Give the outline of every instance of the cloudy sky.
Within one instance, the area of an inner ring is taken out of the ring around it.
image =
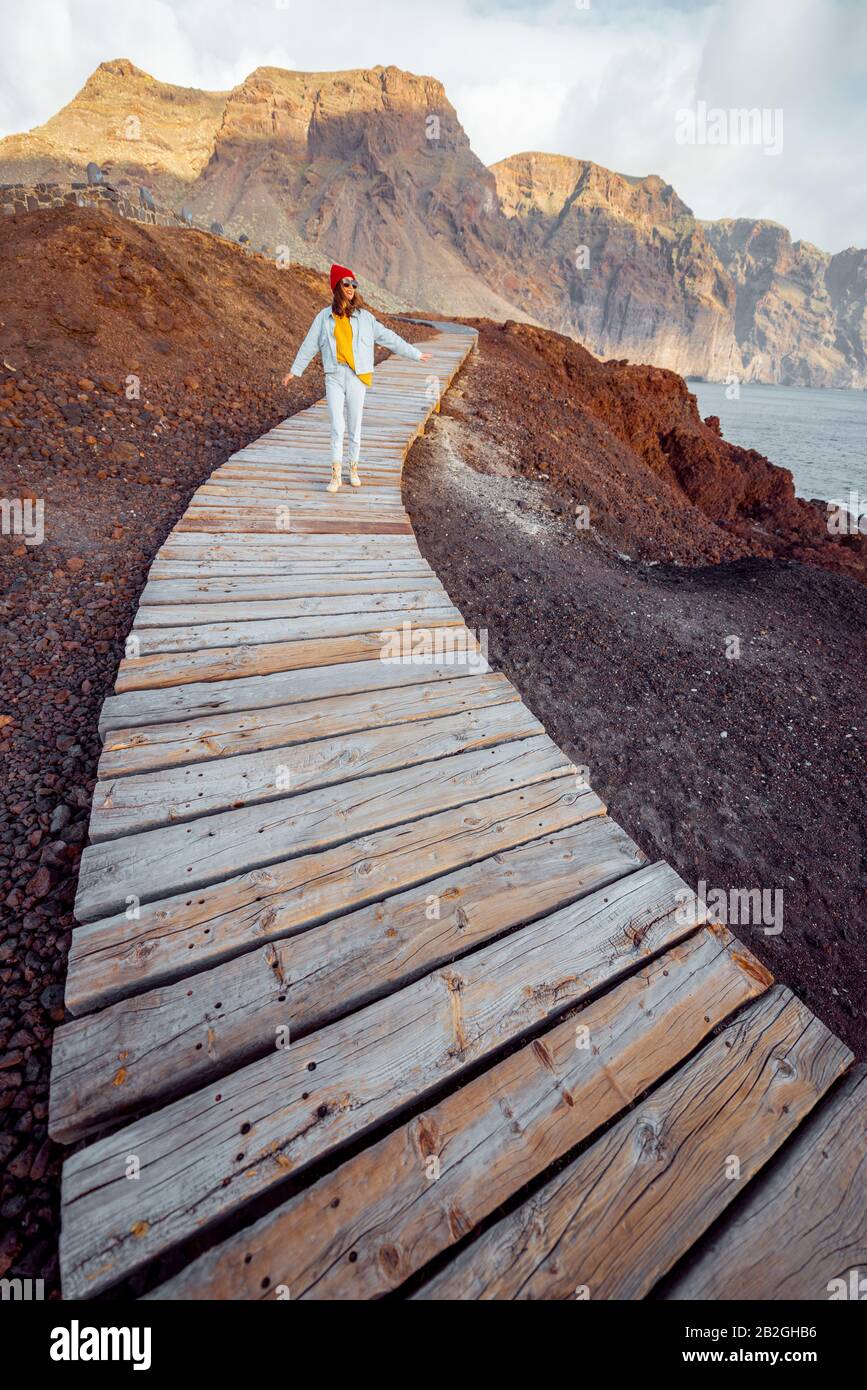
[[[538,0],[330,0],[320,5],[299,0],[1,0],[3,43],[0,53],[0,133],[30,129],[68,102],[100,61],[124,56],[163,81],[224,91],[259,65],[321,70],[391,64],[441,78],[478,155],[487,163],[523,150],[537,149],[589,158],[627,174],[660,173],[700,217],[744,216],[772,218],[829,251],[867,243],[867,0]],[[756,107],[767,112],[764,144],[741,142],[712,113]],[[684,111],[696,112],[703,101],[708,112],[704,143],[688,143]],[[726,143],[708,143],[718,134],[730,136]]]

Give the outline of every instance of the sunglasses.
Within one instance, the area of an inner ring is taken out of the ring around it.
[[[341,286],[347,287],[352,286],[350,287],[357,288],[359,283],[353,279],[344,278],[341,282]]]

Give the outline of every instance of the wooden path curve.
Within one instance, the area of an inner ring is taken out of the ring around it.
[[[406,453],[475,343],[474,333],[440,326],[426,367],[392,358],[379,368],[366,408],[363,489],[325,493],[329,426],[324,402],[293,416],[214,470],[155,558],[101,728],[105,742],[80,878],[66,992],[70,1020],[54,1036],[50,1133],[73,1148],[63,1170],[61,1262],[64,1297],[99,1296],[150,1265],[151,1298],[642,1298],[663,1284],[670,1298],[738,1297],[746,1268],[750,1297],[826,1298],[828,1281],[867,1260],[863,1194],[865,1077],[845,1047],[716,922],[667,863],[649,864],[485,654],[417,547],[400,495]]]

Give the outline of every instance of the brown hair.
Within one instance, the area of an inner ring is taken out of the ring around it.
[[[334,293],[332,304],[332,313],[339,317],[345,315],[349,316],[357,310],[364,307],[362,298],[358,289],[356,289],[354,299],[350,307],[345,298],[342,283],[338,281]]]

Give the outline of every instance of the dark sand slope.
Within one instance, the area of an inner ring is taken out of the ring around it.
[[[710,524],[700,509],[660,507],[658,475],[640,470],[634,452],[611,446],[607,424],[584,409],[581,398],[550,400],[504,332],[483,328],[480,349],[450,393],[436,428],[414,446],[405,476],[405,498],[421,547],[471,627],[489,629],[489,660],[508,675],[550,734],[588,773],[613,815],[651,857],[666,857],[693,887],[703,879],[709,889],[762,889],[783,891],[783,931],[771,936],[751,925],[731,927],[859,1056],[865,1053],[864,858],[864,672],[867,590],[858,581],[791,560],[755,558],[749,540]],[[576,497],[589,497],[594,530],[576,531],[572,518]],[[694,568],[652,563],[671,549]],[[713,549],[743,557],[708,566]],[[727,659],[731,636],[740,639],[740,657]],[[613,471],[611,497],[604,496],[607,466]],[[653,451],[649,429],[642,444]]]

